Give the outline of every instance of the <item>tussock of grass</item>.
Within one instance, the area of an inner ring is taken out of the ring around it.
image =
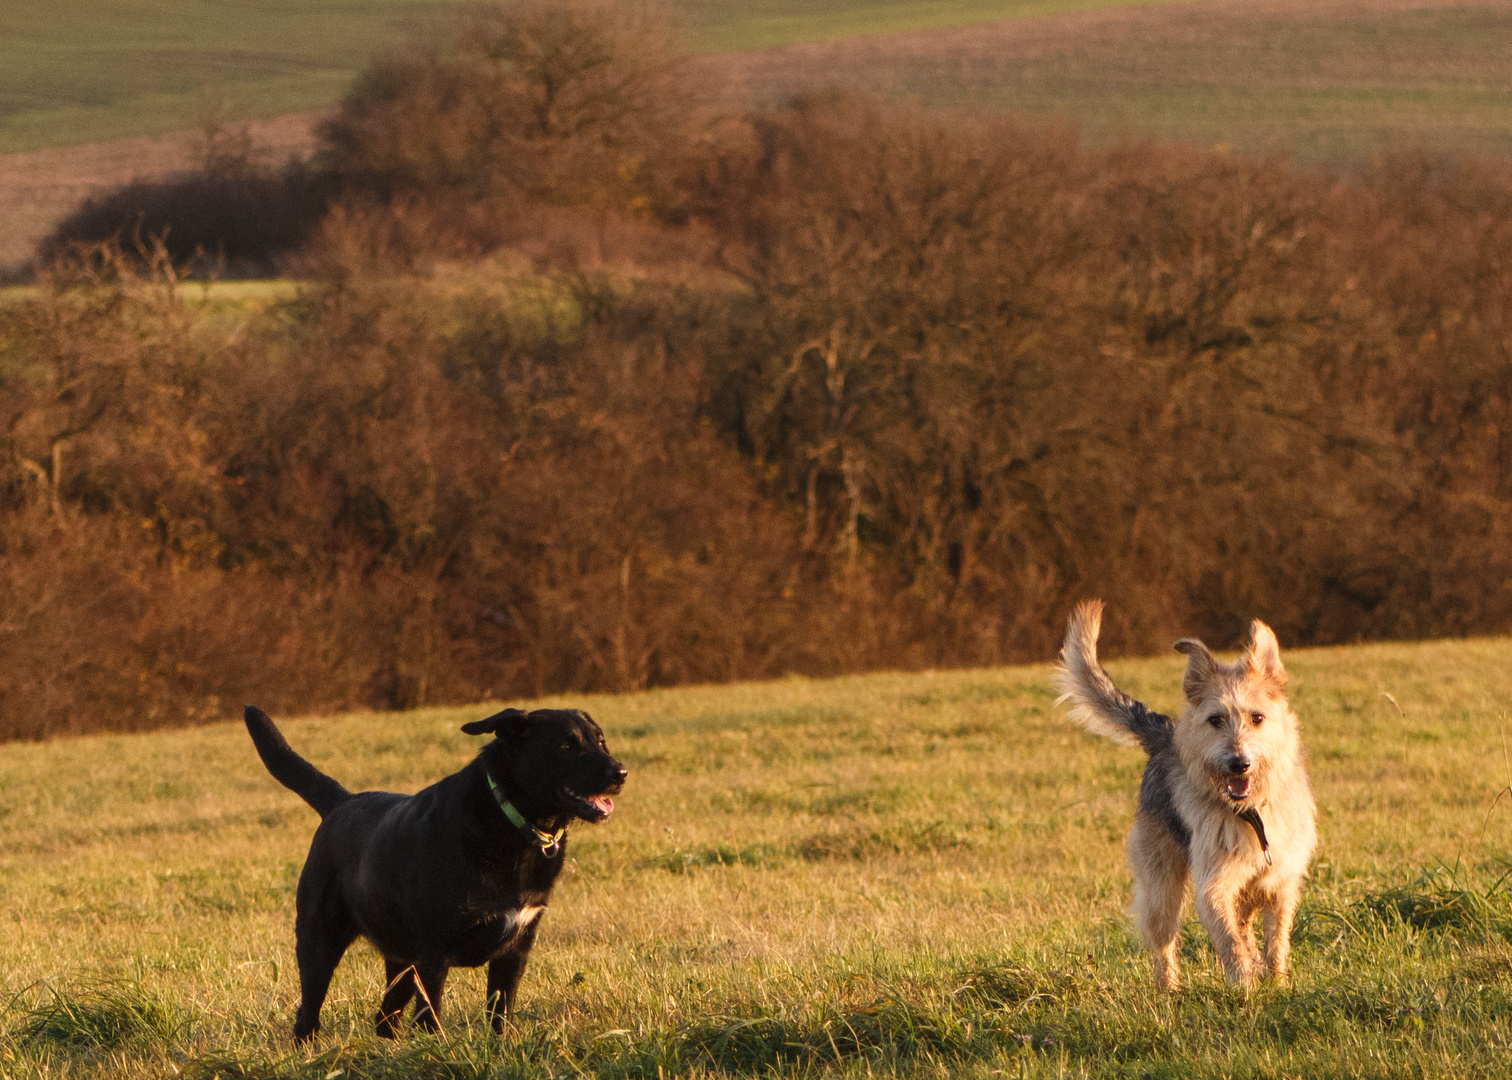
[[[124,1047],[153,1048],[168,1045],[190,1028],[190,1017],[180,1006],[133,981],[101,979],[62,988],[45,983],[11,1004],[12,1011],[20,1013],[14,1036],[24,1045],[39,1045],[63,1049],[110,1050]],[[36,999],[32,1004],[24,1003],[27,997]]]
[[[1509,887],[1512,867],[1492,876],[1498,864],[1493,863],[1482,874],[1457,866],[1436,865],[1423,868],[1408,882],[1368,891],[1343,905],[1304,908],[1295,936],[1308,940],[1325,940],[1336,932],[1360,940],[1369,940],[1401,930],[1451,936],[1454,940],[1475,943],[1493,939],[1512,940],[1512,891]]]
[[[1512,932],[1512,894],[1508,893],[1506,873],[1485,888],[1462,884],[1455,869],[1440,866],[1424,869],[1412,884],[1388,889],[1366,896],[1361,905],[1382,922],[1396,921],[1413,929],[1429,931],[1454,931],[1474,937],[1505,936]]]

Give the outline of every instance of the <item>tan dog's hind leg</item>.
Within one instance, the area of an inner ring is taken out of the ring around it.
[[[1265,964],[1270,977],[1279,984],[1284,985],[1289,982],[1289,966],[1290,936],[1299,898],[1297,886],[1291,886],[1272,896],[1263,911],[1264,930]]]
[[[1137,814],[1129,839],[1128,850],[1135,883],[1132,913],[1138,930],[1153,959],[1155,983],[1158,989],[1179,989],[1179,966],[1176,947],[1185,901],[1188,866],[1185,856],[1166,828],[1143,814]]]

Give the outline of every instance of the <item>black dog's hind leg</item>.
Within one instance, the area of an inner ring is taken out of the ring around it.
[[[489,963],[487,977],[487,1009],[494,1034],[502,1035],[507,1021],[512,1019],[517,988],[526,966],[535,936],[537,923],[533,922],[512,942],[508,952]]]
[[[416,992],[414,965],[385,957],[385,990],[374,1027],[378,1036],[384,1038],[397,1038],[397,1029],[405,1008]]]
[[[294,1027],[295,1042],[302,1042],[312,1037],[319,1028],[319,1015],[335,970],[345,952],[356,936],[356,931],[348,927],[322,927],[320,932],[311,931],[307,926],[301,928],[296,921],[296,956],[300,973],[301,999]]]
[[[449,970],[444,964],[423,962],[416,965],[420,987],[420,999],[417,1004],[414,1020],[416,1025],[438,1034],[441,1030],[439,1015],[444,987]]]

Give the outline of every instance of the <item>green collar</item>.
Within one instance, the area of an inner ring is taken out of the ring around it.
[[[507,798],[490,773],[485,768],[485,773],[492,795],[510,822],[521,831],[533,836],[544,856],[552,859],[559,853],[567,831],[564,826],[553,834],[539,829],[529,822]]]

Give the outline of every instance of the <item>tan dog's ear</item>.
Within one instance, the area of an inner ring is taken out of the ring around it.
[[[1251,642],[1246,651],[1245,662],[1250,676],[1265,683],[1276,693],[1284,691],[1288,679],[1279,654],[1279,644],[1273,631],[1265,623],[1255,619],[1251,625]]]
[[[1183,690],[1188,701],[1195,704],[1203,699],[1206,689],[1215,679],[1219,670],[1219,664],[1205,645],[1201,642],[1194,639],[1182,639],[1173,644],[1173,649],[1188,656],[1188,666],[1183,679]]]

